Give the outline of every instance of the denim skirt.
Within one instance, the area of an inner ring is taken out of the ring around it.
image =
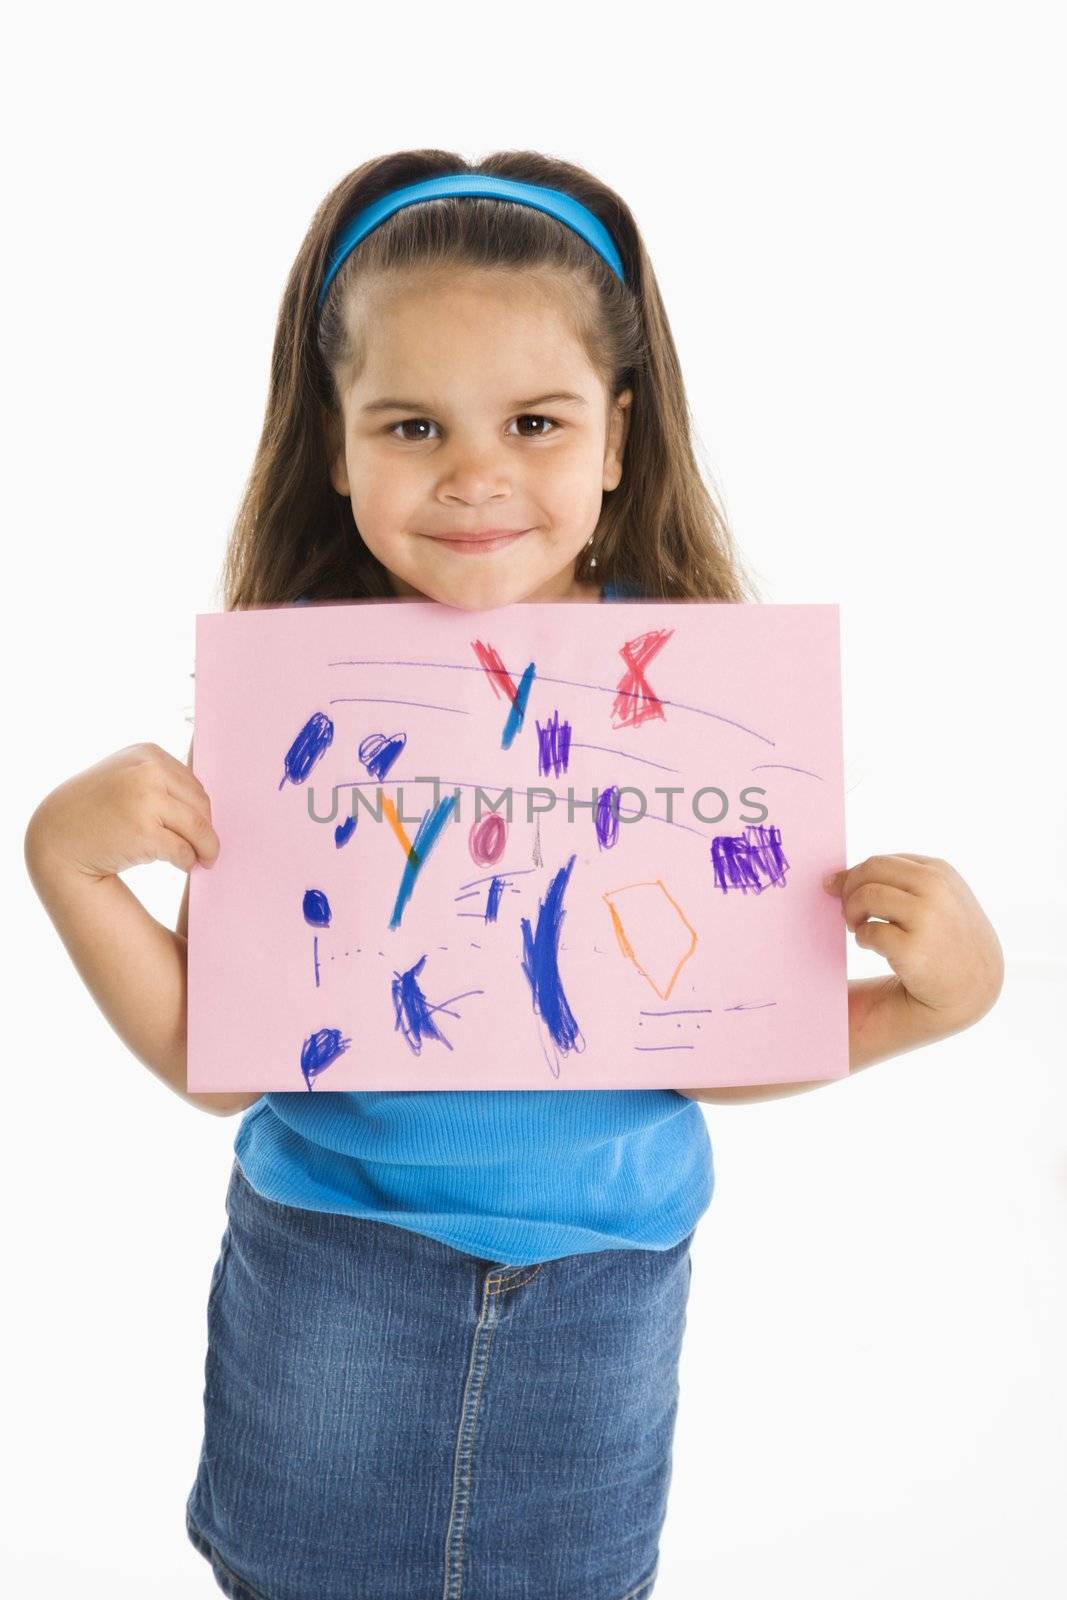
[[[203,1440],[196,1477],[186,1505],[187,1536],[210,1564],[218,1587],[234,1600],[645,1600],[653,1591],[670,1481],[680,1356],[691,1276],[690,1235],[666,1251],[619,1249],[569,1255],[522,1267],[487,1261],[396,1225],[280,1204],[258,1195],[235,1160],[226,1197],[227,1220],[208,1295]]]

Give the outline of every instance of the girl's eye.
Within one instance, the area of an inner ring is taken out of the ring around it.
[[[412,426],[424,426],[432,427],[436,425],[426,418],[410,418],[397,423],[386,430],[390,436],[397,436],[397,429],[402,429]],[[524,414],[515,421],[535,421],[541,423],[548,423],[551,430],[555,430],[558,426],[555,420],[547,417],[530,414]],[[543,428],[536,432],[523,435],[528,438],[536,438],[547,437],[548,433]],[[401,442],[423,442],[423,439],[414,439],[401,435]]]

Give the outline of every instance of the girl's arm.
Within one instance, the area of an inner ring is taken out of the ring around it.
[[[966,883],[945,860],[914,855],[874,856],[848,872],[836,873],[823,887],[841,897],[843,917],[861,946],[879,951],[894,969],[892,974],[848,982],[849,1073],[965,1029],[988,1013],[1003,989],[1004,957],[996,934]],[[686,1097],[702,1101],[728,1103],[773,1099],[814,1089],[838,1079],[796,1083],[679,1090]]]
[[[34,887],[82,979],[111,1026],[134,1056],[182,1098],[213,1114],[228,1115],[240,1108],[236,1095],[188,1093],[186,1086],[187,937],[155,920],[115,871],[101,873],[72,858],[67,846],[74,822],[83,835],[93,813],[114,820],[122,813],[131,780],[141,789],[144,781],[127,751],[124,763],[113,757],[45,798],[29,820],[24,842],[25,864]],[[189,826],[187,809],[179,815],[176,808],[171,825]],[[186,914],[188,881],[182,911]],[[130,747],[138,752],[156,747]],[[181,764],[167,757],[181,773]]]

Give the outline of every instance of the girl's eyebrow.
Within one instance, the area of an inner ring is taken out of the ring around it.
[[[418,411],[431,411],[437,409],[423,402],[390,398],[382,398],[366,404],[360,409],[364,413],[372,413],[393,410]],[[552,403],[570,402],[583,406],[587,405],[586,399],[579,395],[567,392],[559,392],[526,399],[518,399],[510,403],[512,409],[526,409],[541,405]]]

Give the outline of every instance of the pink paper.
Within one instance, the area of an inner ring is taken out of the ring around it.
[[[476,612],[412,601],[332,603],[198,616],[194,769],[209,795],[222,851],[213,868],[193,867],[190,891],[188,1090],[255,1091],[660,1088],[825,1080],[848,1075],[846,939],[838,901],[821,888],[822,877],[845,864],[838,607],[831,605],[737,605],[711,602],[529,603]]]

